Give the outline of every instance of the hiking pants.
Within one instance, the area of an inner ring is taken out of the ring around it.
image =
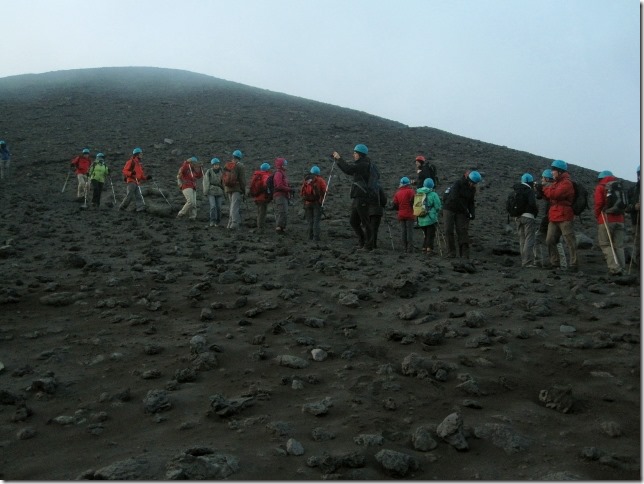
[[[265,227],[265,223],[269,202],[255,202],[257,206],[257,217],[256,221],[258,229],[263,230]]]
[[[413,249],[413,245],[414,219],[410,220],[399,220],[401,229],[401,238],[403,247],[405,251]]]
[[[209,214],[209,221],[215,224],[219,225],[221,221],[222,215],[222,207],[223,195],[208,195],[209,205],[210,209]]]
[[[445,234],[447,243],[448,257],[456,257],[456,244],[458,243],[459,252],[458,255],[464,258],[469,258],[469,216],[466,214],[453,212],[449,210],[443,209]]]
[[[375,250],[378,246],[378,232],[382,217],[381,215],[369,215],[369,221],[372,231],[373,247]]]
[[[242,192],[231,192],[228,194],[229,198],[230,207],[229,212],[229,218],[227,228],[232,229],[236,229],[240,227],[241,223],[241,212]]]
[[[423,249],[430,249],[433,253],[434,249],[435,236],[437,228],[437,224],[435,223],[430,225],[425,226],[421,226],[424,235],[423,242]]]
[[[535,232],[536,222],[535,218],[523,215],[516,218],[516,222],[519,239],[519,244],[522,267],[535,264],[534,248],[535,244]]]
[[[373,232],[369,217],[369,207],[368,202],[357,198],[353,198],[350,217],[350,224],[354,231],[358,237],[359,246],[364,247],[370,250],[374,248]]]
[[[97,180],[91,180],[92,192],[92,206],[96,207],[100,207],[100,201],[104,183]]]
[[[307,221],[308,225],[308,239],[313,240],[320,241],[320,223],[322,210],[318,203],[313,203],[304,207],[305,213],[305,217]]]
[[[625,232],[624,223],[616,222],[608,222],[608,224],[601,223],[598,227],[598,242],[606,261],[610,273],[618,273],[625,268],[625,261],[624,244]],[[614,249],[615,255],[612,254]],[[611,239],[612,241],[612,249],[611,246]]]
[[[274,201],[276,228],[285,229],[287,224],[288,204],[288,196],[275,196]]]
[[[89,183],[88,176],[85,174],[78,174],[77,176],[78,184],[77,193],[77,197],[80,198],[85,196],[85,192],[89,189]]]
[[[136,182],[128,182],[126,195],[119,207],[120,210],[125,210],[129,205],[133,199],[135,200],[136,210],[139,211],[143,210],[145,206],[140,187],[138,186]]]
[[[553,268],[561,267],[560,264],[560,256],[557,244],[562,235],[570,253],[570,260],[567,267],[578,268],[577,252],[576,247],[576,238],[572,221],[563,221],[561,222],[549,222],[546,238],[546,243],[548,250],[550,263]]]
[[[177,217],[182,217],[188,215],[190,219],[196,219],[197,215],[197,193],[195,189],[191,188],[186,188],[182,190],[182,192],[186,200],[186,202],[178,213]]]

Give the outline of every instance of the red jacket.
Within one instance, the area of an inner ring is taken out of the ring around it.
[[[88,173],[91,164],[91,160],[87,157],[83,156],[77,156],[70,162],[75,168],[75,174],[80,175],[84,175]]]
[[[139,156],[132,156],[125,164],[122,172],[125,177],[126,183],[135,183],[140,184],[142,181],[147,180],[147,176],[145,175]]]
[[[327,187],[326,181],[319,175],[314,175],[310,182],[316,187],[318,198],[317,196],[317,200],[310,201],[304,200],[304,206],[310,206],[314,204],[318,204],[321,205],[324,199],[324,195],[326,191]],[[303,194],[305,187],[307,183],[307,179],[305,178],[300,189],[300,197],[304,199]]]
[[[273,180],[274,180],[274,198],[285,197],[290,197],[291,189],[286,173],[283,169],[277,169],[275,172]]]
[[[416,190],[410,185],[406,185],[399,188],[394,195],[393,200],[394,207],[398,209],[398,220],[415,220],[415,217],[413,213],[413,203]]]
[[[602,215],[602,211],[606,202],[606,183],[617,180],[617,178],[613,176],[608,176],[601,179],[595,189],[594,196],[594,205],[593,210],[598,224],[600,225],[604,223],[604,219]],[[606,222],[611,223],[615,222],[618,223],[624,223],[624,214],[608,213],[609,214],[604,214],[606,218]]]
[[[180,183],[180,191],[188,188],[196,189],[196,180],[202,178],[203,174],[201,166],[193,165],[190,161],[186,160],[181,166],[178,173],[178,179]]]
[[[556,180],[551,184],[543,186],[543,194],[550,204],[548,215],[548,221],[553,222],[573,221],[574,217],[574,213],[572,208],[572,204],[574,199],[574,188],[568,172],[562,172]]]

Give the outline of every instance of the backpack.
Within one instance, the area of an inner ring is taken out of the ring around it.
[[[573,211],[576,216],[578,216],[589,207],[588,202],[588,192],[586,188],[580,183],[573,181],[572,182],[574,190],[574,196],[572,206]]]
[[[269,200],[273,198],[274,192],[274,177],[275,173],[273,173],[266,179],[265,192]]]
[[[628,204],[625,191],[624,191],[622,183],[620,180],[614,180],[605,184],[606,193],[603,213],[612,214],[624,214],[626,207]]]
[[[416,192],[414,196],[413,203],[413,215],[416,217],[423,217],[427,215],[427,211],[426,202],[427,194],[422,192]]]
[[[265,178],[260,171],[260,173],[255,173],[252,178],[250,183],[249,192],[250,196],[256,197],[265,192],[266,192],[266,187]]]
[[[510,217],[518,217],[522,215],[526,210],[526,199],[525,194],[521,193],[517,190],[513,190],[508,196],[506,200],[506,210]]]
[[[228,161],[224,166],[222,176],[222,182],[224,186],[231,188],[239,188],[239,182],[237,174],[236,165],[235,161]]]
[[[320,196],[318,184],[315,181],[315,177],[308,174],[305,178],[300,191],[301,196],[304,201],[311,202],[315,202],[319,200]]]

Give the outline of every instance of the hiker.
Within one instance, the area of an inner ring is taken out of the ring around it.
[[[575,273],[578,269],[578,263],[576,245],[576,240],[573,223],[574,213],[572,206],[575,195],[574,187],[568,173],[567,163],[562,160],[554,160],[550,166],[553,176],[553,183],[543,186],[543,196],[549,201],[550,205],[548,212],[548,228],[546,238],[546,244],[548,248],[550,268],[561,268],[559,253],[557,249],[558,238],[562,235],[569,249],[570,259],[567,269]]]
[[[186,200],[186,202],[175,217],[180,218],[187,215],[191,220],[195,220],[197,216],[197,180],[203,177],[203,171],[202,164],[199,163],[197,157],[194,156],[185,160],[180,167],[177,174],[177,183]]]
[[[529,173],[524,173],[521,177],[521,182],[513,186],[515,206],[514,205],[515,215],[514,216],[519,238],[519,245],[522,267],[527,268],[532,268],[536,267],[534,255],[536,219],[538,211],[534,186],[534,177]]]
[[[636,184],[629,189],[627,194],[628,204],[626,210],[626,212],[630,214],[633,240],[633,250],[631,253],[631,261],[633,261],[637,264],[639,264],[640,254],[640,227],[641,223],[640,214],[640,166],[638,165],[636,170],[637,180]]]
[[[102,153],[97,153],[95,160],[92,164],[89,171],[89,177],[92,189],[92,206],[96,208],[100,208],[100,200],[106,177],[109,175],[109,169],[105,162],[105,155]]]
[[[463,177],[456,181],[446,192],[445,198],[443,204],[443,221],[445,229],[447,245],[447,258],[452,258],[456,257],[456,246],[458,243],[458,255],[462,258],[469,258],[469,225],[470,221],[475,219],[475,203],[476,185],[481,182],[482,178],[479,172],[475,170],[467,170]]]
[[[371,251],[374,247],[374,236],[372,226],[369,219],[370,205],[379,205],[378,196],[372,199],[369,192],[369,182],[371,170],[371,161],[368,155],[368,149],[366,145],[362,144],[357,144],[354,148],[353,155],[354,163],[346,162],[337,151],[333,152],[332,156],[337,163],[339,168],[346,174],[353,176],[353,181],[350,192],[350,197],[352,201],[350,217],[350,222],[351,226],[358,237],[358,248]]]
[[[320,241],[320,223],[322,212],[322,201],[327,188],[326,181],[320,175],[320,168],[314,165],[310,170],[309,174],[305,176],[300,191],[300,197],[303,199],[305,216],[308,226],[308,240]]]
[[[283,158],[276,158],[274,162],[275,172],[273,175],[274,185],[274,191],[273,196],[276,226],[275,230],[279,235],[284,235],[287,223],[288,207],[293,190],[290,186],[286,172],[288,161]]]
[[[608,184],[618,180],[610,170],[605,170],[598,173],[598,180],[594,193],[594,203],[593,210],[598,226],[598,242],[604,256],[610,275],[615,276],[622,275],[625,267],[624,240],[625,235],[624,216],[623,207],[619,210],[612,211],[607,195],[609,193]]]
[[[6,176],[8,179],[8,171],[10,163],[11,154],[5,141],[0,139],[0,180],[4,180]]]
[[[267,161],[260,165],[260,169],[255,171],[252,176],[249,191],[250,196],[252,196],[257,208],[256,228],[262,232],[265,227],[265,222],[268,206],[272,200],[272,193],[268,193],[267,183],[272,174],[270,165]]]
[[[393,199],[393,206],[397,211],[397,218],[400,223],[401,231],[401,238],[404,252],[408,253],[413,252],[413,237],[415,217],[413,211],[413,206],[415,191],[411,184],[411,180],[405,176],[400,179],[399,187],[395,193]]]
[[[77,176],[78,183],[77,194],[77,199],[85,198],[86,192],[89,188],[89,183],[88,174],[91,163],[90,156],[89,158],[90,151],[88,148],[84,148],[81,155],[77,156],[70,161],[70,168],[74,169]]]
[[[434,165],[427,162],[424,156],[420,155],[415,158],[417,178],[416,179],[416,188],[421,188],[425,186],[423,184],[425,179],[430,178],[433,180],[435,186],[438,186],[438,182],[436,168]]]
[[[439,196],[434,190],[435,184],[432,178],[426,178],[423,183],[423,186],[417,189],[416,193],[424,194],[424,200],[423,202],[425,214],[418,215],[418,224],[421,228],[424,236],[422,249],[423,253],[430,255],[434,254],[435,238],[438,226],[439,214],[442,208],[442,203]]]
[[[552,171],[548,168],[542,172],[541,183],[535,183],[536,200],[544,200],[543,212],[544,214],[539,223],[535,231],[535,243],[533,251],[534,255],[535,263],[538,267],[548,268],[550,264],[548,250],[545,242],[549,223],[548,214],[550,203],[543,197],[543,186],[554,182]],[[557,249],[560,259],[560,267],[567,268],[567,257],[561,239],[561,235],[557,239]]]
[[[145,210],[145,203],[140,185],[144,181],[152,181],[152,176],[146,175],[143,168],[141,159],[143,155],[142,149],[137,147],[133,150],[132,155],[126,162],[122,171],[127,187],[126,195],[119,206],[119,210],[126,210],[133,198],[135,201],[136,211],[139,212]]]
[[[222,178],[222,182],[224,186],[224,192],[228,197],[230,206],[229,213],[229,217],[227,225],[227,229],[237,230],[241,226],[241,207],[242,199],[246,193],[246,184],[244,166],[240,163],[243,156],[241,151],[237,149],[232,154],[232,160],[226,163],[223,169]]]
[[[220,160],[216,157],[211,159],[211,168],[207,170],[203,177],[203,195],[208,197],[209,205],[210,209],[209,214],[209,227],[219,227],[221,221],[222,211],[222,203],[224,195],[224,188],[221,179],[222,173]]]
[[[370,228],[372,235],[374,249],[378,249],[378,236],[379,228],[387,202],[387,198],[385,193],[381,186],[379,188],[379,194],[378,198],[380,203],[375,203],[369,204],[369,208],[368,211]]]

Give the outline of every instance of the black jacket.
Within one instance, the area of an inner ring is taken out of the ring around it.
[[[369,180],[370,170],[370,157],[365,156],[352,163],[349,163],[340,157],[337,161],[337,164],[341,171],[348,175],[353,175],[353,183],[351,187],[350,196],[351,198],[368,199],[368,194],[357,185],[366,186]]]
[[[462,177],[451,186],[443,202],[443,209],[448,210],[454,213],[467,214],[472,220],[475,215],[475,208],[474,203],[476,191],[476,187],[471,186],[466,178]]]
[[[416,187],[419,188],[423,187],[424,180],[431,177],[434,182],[435,186],[438,186],[438,182],[436,174],[429,163],[426,162],[422,165],[419,173],[417,174]]]
[[[524,197],[525,203],[524,213],[530,213],[536,217],[538,214],[538,208],[536,200],[536,196],[535,192],[529,185],[522,183],[518,183],[513,186],[513,188],[519,196]]]

